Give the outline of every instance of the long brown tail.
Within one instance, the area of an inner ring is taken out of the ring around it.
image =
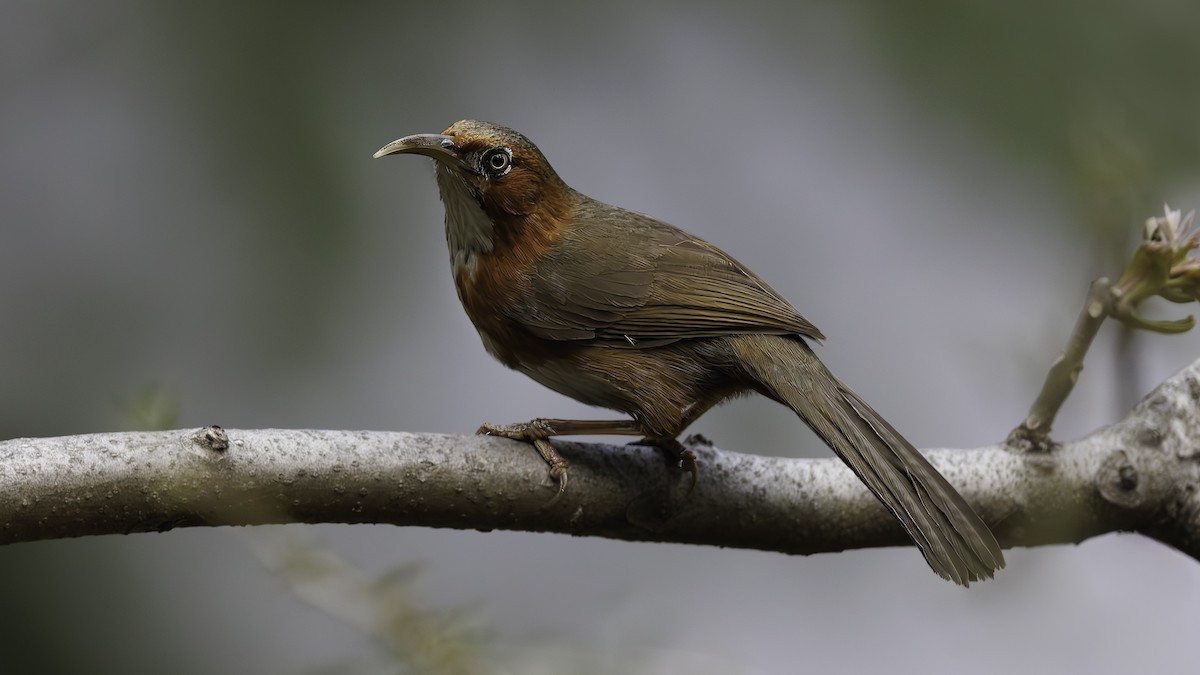
[[[790,407],[828,444],[903,525],[936,573],[961,585],[992,577],[994,571],[1006,565],[996,538],[969,505],[935,468],[879,414],[828,370],[801,339],[783,336],[755,335],[730,339],[747,373],[773,397]]]

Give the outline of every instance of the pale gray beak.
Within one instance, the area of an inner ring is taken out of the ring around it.
[[[373,155],[374,158],[403,153],[425,155],[448,165],[470,173],[476,173],[475,169],[466,163],[457,153],[457,148],[452,137],[440,134],[415,134],[398,139],[384,146]]]

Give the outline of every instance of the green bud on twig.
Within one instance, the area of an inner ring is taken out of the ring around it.
[[[1153,321],[1140,316],[1136,311],[1137,306],[1147,298],[1157,295],[1175,303],[1186,303],[1200,300],[1200,259],[1190,256],[1191,251],[1200,245],[1200,230],[1189,232],[1195,216],[1194,210],[1181,218],[1181,212],[1164,205],[1164,215],[1147,219],[1143,231],[1143,240],[1123,274],[1113,288],[1114,302],[1110,312],[1113,317],[1137,328],[1163,333],[1180,333],[1191,329],[1195,323],[1192,317],[1171,321]]]

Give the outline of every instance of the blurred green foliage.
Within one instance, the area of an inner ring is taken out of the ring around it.
[[[1200,60],[1194,34],[1200,23],[1200,3],[1183,0],[1068,2],[1008,2],[920,0],[906,3],[870,3],[863,8],[884,59],[919,99],[969,116],[978,129],[1020,160],[1047,168],[1069,188],[1083,224],[1092,237],[1125,245],[1133,238],[1133,226],[1158,209],[1164,193],[1186,177],[1194,180],[1200,163],[1200,87]]]

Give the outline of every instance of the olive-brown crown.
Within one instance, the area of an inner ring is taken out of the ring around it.
[[[570,190],[556,173],[539,149],[527,138],[514,130],[497,124],[474,120],[460,120],[442,132],[453,141],[453,152],[462,164],[452,167],[458,169],[461,176],[475,188],[485,211],[493,217],[528,215],[538,209],[566,199]]]

